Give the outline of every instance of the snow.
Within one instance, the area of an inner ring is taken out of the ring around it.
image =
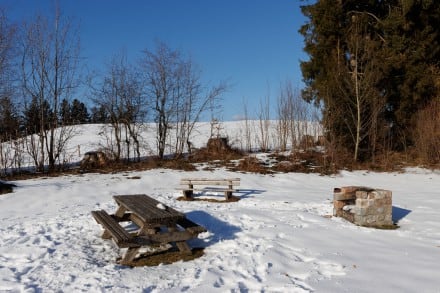
[[[409,169],[402,173],[378,173],[363,171],[349,172],[345,171],[333,176],[294,173],[269,175],[234,173],[221,168],[213,171],[201,171],[188,172],[165,169],[109,174],[93,173],[15,181],[17,187],[13,193],[0,195],[0,292],[104,292],[378,292],[440,292],[440,172],[416,168]],[[193,247],[205,247],[205,254],[195,260],[151,267],[130,268],[114,262],[121,253],[111,241],[100,239],[102,228],[94,220],[90,212],[101,208],[111,213],[117,208],[112,195],[146,193],[167,206],[177,209],[208,230],[190,243]],[[401,228],[394,230],[380,230],[356,226],[340,218],[332,217],[332,188],[348,185],[358,185],[393,190],[393,217]],[[200,201],[177,201],[179,180],[185,177],[205,177],[212,178],[241,177],[239,202],[223,203]],[[83,146],[92,136],[85,131],[77,139]]]

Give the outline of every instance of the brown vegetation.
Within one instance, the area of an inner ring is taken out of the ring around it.
[[[264,167],[264,163],[259,160],[254,156],[250,155],[240,160],[238,164],[233,170],[236,171],[248,172],[264,174],[271,173],[269,169],[265,166]]]
[[[416,116],[415,131],[414,135],[415,139],[415,144],[418,156],[424,165],[433,166],[440,164],[440,97],[430,103],[427,107],[418,112]]]
[[[244,155],[241,151],[233,149],[229,144],[228,139],[224,137],[220,137],[216,138],[210,138],[207,143],[207,147],[199,149],[195,151],[189,156],[188,160],[191,162],[206,162],[215,160],[219,160],[226,161],[233,160],[241,158]]]

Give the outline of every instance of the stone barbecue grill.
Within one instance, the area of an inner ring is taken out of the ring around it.
[[[378,189],[373,189],[368,187],[356,186],[347,186],[334,189],[334,213],[333,211],[334,216],[341,217],[357,225],[371,227],[384,228],[393,226],[392,215],[392,192],[388,190]]]

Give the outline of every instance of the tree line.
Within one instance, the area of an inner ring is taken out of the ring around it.
[[[84,123],[105,123],[111,130],[101,132],[108,136],[108,150],[115,159],[134,157],[140,161],[141,149],[140,133],[146,121],[154,121],[156,125],[156,148],[158,157],[163,159],[171,134],[176,142],[174,152],[178,157],[186,150],[190,150],[190,137],[196,123],[202,114],[210,111],[214,115],[221,95],[228,87],[223,81],[211,87],[201,83],[201,72],[191,58],[158,40],[154,49],[145,49],[136,61],[130,63],[123,52],[112,57],[103,74],[96,76],[82,76],[82,62],[79,35],[79,29],[72,20],[65,18],[58,8],[52,16],[37,15],[32,19],[21,24],[9,22],[5,9],[0,12],[0,142],[10,141],[14,144],[2,144],[0,148],[2,167],[13,163],[5,157],[21,159],[24,152],[31,157],[38,171],[53,170],[63,162],[67,143],[76,133],[73,125]],[[87,100],[92,106],[90,110],[80,99],[75,97],[80,89],[87,88]]]
[[[393,0],[389,1],[369,0],[356,1],[348,0],[319,0],[312,4],[302,6],[302,11],[308,21],[299,29],[305,40],[304,49],[310,59],[301,62],[301,68],[306,86],[303,91],[303,98],[322,107],[322,121],[330,148],[340,155],[349,154],[353,161],[375,161],[393,152],[411,153],[411,149],[427,162],[440,163],[440,155],[440,2],[433,0]]]

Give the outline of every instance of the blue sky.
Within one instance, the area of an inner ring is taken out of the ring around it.
[[[255,114],[260,101],[269,95],[275,101],[281,82],[290,81],[295,87],[302,88],[302,78],[298,62],[307,58],[303,51],[303,38],[297,31],[306,20],[300,11],[300,5],[304,5],[311,1],[272,0],[111,0],[58,0],[63,14],[73,18],[80,26],[81,52],[90,70],[103,70],[107,61],[114,55],[124,50],[132,62],[140,57],[144,49],[154,50],[155,40],[161,40],[171,47],[190,55],[195,63],[200,67],[204,84],[213,85],[224,79],[232,85],[228,92],[223,95],[223,120],[232,120],[243,115],[243,99],[247,100],[250,114]],[[16,20],[29,18],[36,13],[53,14],[56,0],[1,0],[11,19]]]

